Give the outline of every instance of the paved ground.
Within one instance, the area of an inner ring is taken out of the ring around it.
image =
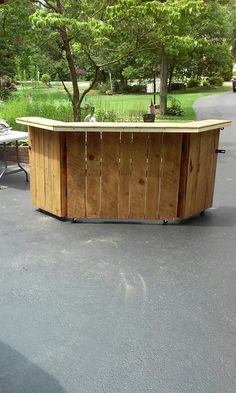
[[[108,224],[72,224],[58,221],[35,210],[31,205],[28,190],[21,175],[4,178],[9,188],[0,192],[0,393],[232,393],[236,391],[236,195],[236,110],[236,94],[230,93],[202,99],[196,106],[200,118],[209,117],[234,119],[234,126],[222,132],[221,147],[227,149],[227,155],[219,157],[217,182],[214,209],[207,212],[206,217],[197,217],[178,225]]]

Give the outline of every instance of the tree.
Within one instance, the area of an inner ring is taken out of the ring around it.
[[[0,50],[1,54],[0,61],[0,75],[7,75],[14,77],[16,73],[16,65],[15,60],[17,56],[28,56],[31,50],[30,36],[32,29],[31,24],[29,21],[29,16],[34,10],[32,3],[28,0],[17,1],[11,0],[7,0],[4,5],[0,7]]]
[[[46,0],[42,1],[36,1],[38,8],[31,19],[35,29],[41,34],[47,30],[47,41],[54,41],[54,54],[50,52],[56,65],[66,60],[68,67],[72,84],[72,93],[68,90],[58,67],[58,73],[65,89],[72,103],[73,109],[74,120],[81,120],[81,107],[84,97],[92,88],[95,84],[100,71],[126,57],[137,49],[137,41],[128,40],[128,42],[122,39],[124,36],[124,31],[127,37],[127,28],[122,30],[123,23],[120,19],[120,15],[114,16],[117,5],[125,3],[121,0],[118,0],[115,7],[112,0],[106,0],[101,3],[100,0],[86,0],[79,2],[72,0]],[[92,81],[88,89],[81,93],[78,84],[78,80],[81,75],[81,70],[89,66],[93,71],[93,76]]]

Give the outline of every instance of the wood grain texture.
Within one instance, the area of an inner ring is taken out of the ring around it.
[[[188,146],[188,154],[185,161],[182,161],[181,174],[180,185],[180,189],[182,189],[181,183],[185,182],[185,189],[183,189],[182,198],[181,200],[182,204],[179,208],[179,212],[178,213],[180,218],[187,218],[196,213],[196,198],[198,186],[199,185],[198,178],[200,166],[199,166],[201,143],[201,134],[190,134],[183,140],[187,140]]]
[[[199,157],[197,177],[197,183],[195,193],[195,201],[191,213],[192,215],[199,212],[204,211],[205,207],[205,203],[207,190],[207,184],[209,180],[209,169],[211,157],[211,151],[210,153],[211,143],[211,133],[207,132],[200,135],[200,146]]]
[[[178,203],[179,189],[180,169],[182,146],[182,134],[163,134],[162,147],[162,156],[160,176],[160,184],[159,207],[159,214],[158,218],[161,219],[173,220],[173,219],[177,218]]]
[[[148,134],[140,133],[133,133],[132,154],[131,174],[130,181],[130,211],[129,218],[137,219],[138,218],[145,218],[145,211],[146,189],[147,163]]]
[[[71,218],[80,218],[86,216],[86,179],[85,156],[85,133],[71,133],[66,135],[67,166],[67,196],[68,216]]]
[[[218,146],[219,136],[219,130],[213,130],[200,134],[190,134],[184,137],[182,156],[180,188],[180,194],[178,214],[179,218],[187,218],[199,213],[212,206],[214,191],[216,169],[217,155],[215,152]]]
[[[39,208],[60,217],[64,217],[67,213],[65,207],[65,202],[62,206],[62,193],[64,193],[66,188],[66,183],[64,178],[62,178],[62,168],[65,164],[61,155],[61,138],[64,136],[60,133],[53,133],[53,135],[48,131],[34,128],[30,128],[30,186],[33,204]]]
[[[205,209],[212,207],[213,203],[214,194],[215,182],[216,175],[217,159],[217,155],[216,150],[218,149],[220,133],[220,130],[214,130],[209,132],[211,136],[211,140],[209,146],[210,149],[209,154],[209,175],[207,185],[205,203]]]
[[[119,157],[120,157],[119,172],[119,179],[118,202],[118,217],[121,218],[126,219],[129,217],[130,209],[130,186],[131,164],[131,153],[132,133],[121,133],[121,137]]]
[[[107,218],[111,217],[116,218],[118,217],[118,195],[119,173],[119,155],[120,133],[102,133],[101,156],[101,205],[100,218]]]
[[[148,145],[148,158],[147,181],[146,194],[145,217],[146,219],[157,220],[159,213],[159,206],[160,184],[161,157],[163,134],[149,134]]]
[[[35,128],[31,127],[29,127],[29,135],[28,139],[29,149],[29,158],[30,178],[30,182],[31,200],[33,205],[37,206],[37,197],[36,178],[36,167],[35,150],[36,152],[35,139],[36,135]]]
[[[99,218],[100,214],[101,206],[101,186],[100,182],[101,174],[101,146],[100,133],[96,132],[95,133],[87,134],[87,182],[86,205],[86,213],[87,217],[94,218]]]

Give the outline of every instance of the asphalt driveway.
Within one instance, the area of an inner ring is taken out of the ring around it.
[[[233,126],[221,132],[221,147],[227,149],[227,155],[219,155],[214,208],[208,211],[204,217],[196,217],[179,224],[160,225],[156,224],[93,223],[73,224],[59,221],[36,210],[31,206],[29,192],[22,173],[6,177],[4,181],[8,188],[0,191],[0,393],[236,393],[236,163],[236,94],[230,92],[199,100],[195,107],[199,118],[233,119]]]

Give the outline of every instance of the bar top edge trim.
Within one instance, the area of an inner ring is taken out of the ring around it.
[[[65,122],[39,117],[22,117],[15,119],[17,123],[26,125],[37,128],[58,132],[134,132],[156,132],[179,133],[197,133],[225,127],[231,125],[231,120],[221,120],[213,119],[176,123],[172,122],[148,123],[136,122],[138,123],[130,122],[125,123],[111,122]]]

